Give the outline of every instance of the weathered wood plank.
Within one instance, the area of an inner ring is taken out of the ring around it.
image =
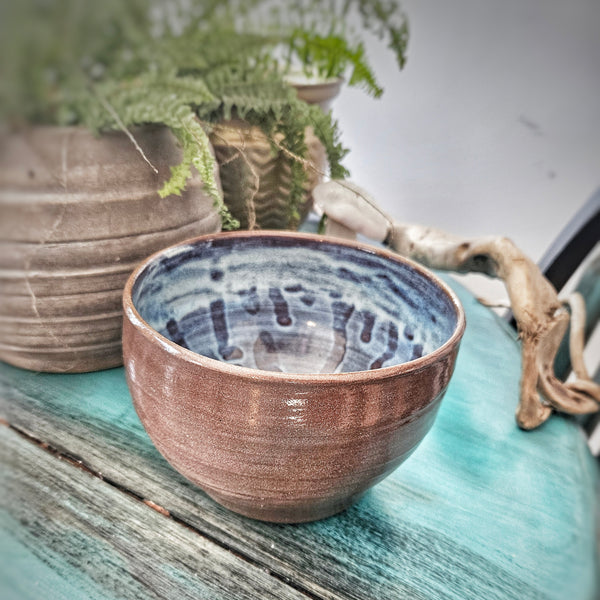
[[[1,598],[89,600],[132,599],[213,599],[230,598],[299,600],[306,597],[254,566],[85,471],[54,456],[21,437],[6,426],[0,426],[0,490],[0,594]]]
[[[121,369],[84,375],[41,375],[0,365],[0,414],[4,419],[78,458],[107,478],[168,509],[173,514],[250,559],[294,581],[300,587],[325,598],[556,598],[594,599],[598,591],[595,556],[597,549],[594,537],[596,467],[574,422],[556,417],[535,432],[521,432],[514,424],[520,367],[519,350],[514,339],[491,312],[477,304],[460,286],[455,286],[466,308],[468,323],[454,377],[432,431],[410,460],[345,513],[321,522],[297,526],[270,525],[238,517],[217,505],[171,469],[154,449],[134,413]]]

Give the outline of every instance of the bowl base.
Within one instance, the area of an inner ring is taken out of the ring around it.
[[[265,500],[264,504],[259,502],[238,497],[225,496],[214,492],[207,492],[212,499],[231,511],[256,520],[275,523],[301,523],[321,520],[342,512],[360,500],[367,490],[363,490],[348,497],[343,498],[307,499],[305,503]]]

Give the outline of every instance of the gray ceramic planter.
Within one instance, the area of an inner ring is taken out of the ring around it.
[[[139,261],[159,249],[187,238],[220,230],[220,219],[197,176],[181,197],[160,198],[157,191],[169,174],[169,167],[179,160],[180,152],[170,132],[162,127],[141,128],[135,131],[136,139],[152,163],[159,169],[158,176],[142,158],[124,133],[114,132],[97,138],[83,128],[38,127],[0,138],[0,359],[22,368],[53,372],[84,372],[117,366],[122,363],[121,336],[122,319],[121,293],[128,276]]]

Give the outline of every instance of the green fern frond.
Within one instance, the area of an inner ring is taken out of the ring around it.
[[[276,121],[281,120],[285,110],[293,97],[288,86],[281,81],[274,85],[267,83],[261,84],[251,83],[223,86],[219,90],[215,90],[222,102],[222,118],[229,119],[233,111],[242,119],[252,118],[251,113],[265,117],[265,124],[269,120],[267,115],[271,114]]]
[[[332,34],[325,36],[303,30],[296,30],[293,34],[291,44],[293,50],[297,55],[303,65],[307,75],[316,75],[324,79],[328,79],[343,75],[348,67],[351,71],[349,85],[362,87],[370,94],[377,98],[381,96],[383,90],[377,82],[373,71],[367,62],[363,44],[359,43],[353,48],[344,37]]]
[[[373,71],[367,63],[363,44],[359,44],[355,50],[349,50],[350,63],[352,66],[352,70],[348,85],[361,87],[376,98],[380,98],[383,93],[383,88],[379,86],[375,78]]]
[[[196,168],[204,185],[205,191],[213,200],[215,206],[219,212],[223,229],[230,230],[239,228],[239,222],[233,218],[223,201],[222,194],[217,184],[215,174],[217,167],[208,136],[194,114],[190,113],[181,119],[182,126],[178,128],[172,128],[174,134],[180,142],[183,149],[183,158],[181,164],[171,168],[171,177],[159,192],[160,197],[165,197],[171,194],[179,194],[184,187],[187,180],[191,173],[190,168],[192,164]]]
[[[208,75],[221,67],[225,67],[230,70],[238,70],[251,62],[255,64],[272,62],[269,51],[272,44],[268,35],[240,32],[230,29],[216,29],[204,30],[198,27],[188,27],[185,31],[176,36],[166,36],[160,40],[158,47],[159,60],[161,64],[169,64],[176,68],[179,75],[193,74],[202,77]]]
[[[309,120],[309,106],[305,103],[297,100],[291,102],[285,109],[281,119],[276,126],[278,133],[284,134],[280,144],[291,155],[289,159],[291,171],[291,179],[288,200],[288,216],[290,225],[294,227],[298,225],[300,217],[299,209],[304,199],[304,187],[308,174],[304,164],[294,157],[305,157],[307,153],[305,130]]]
[[[401,70],[406,64],[406,54],[409,36],[409,27],[407,18],[396,0],[346,0],[347,10],[354,5],[361,17],[361,23],[364,29],[373,33],[383,40],[387,41],[388,48],[394,53],[397,64]]]
[[[100,84],[94,88],[89,99],[89,105],[84,114],[88,127],[95,130],[117,129],[145,124],[161,124],[169,127],[181,145],[182,158],[179,164],[171,167],[171,175],[159,192],[161,198],[171,194],[180,195],[192,173],[192,166],[196,168],[201,178],[205,190],[221,214],[224,228],[236,228],[236,223],[225,206],[215,175],[217,168],[208,137],[190,105],[197,103],[209,104],[215,101],[203,82],[178,78],[155,80],[151,75],[125,84]]]
[[[317,106],[312,105],[309,109],[309,118],[315,134],[324,146],[328,160],[331,178],[336,179],[342,179],[348,177],[349,173],[342,163],[349,150],[343,146],[340,140],[341,136],[337,121],[332,118],[331,113],[325,113]]]

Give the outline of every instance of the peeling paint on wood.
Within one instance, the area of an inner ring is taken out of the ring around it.
[[[521,432],[514,423],[514,404],[519,392],[520,353],[512,332],[465,291],[453,284],[465,307],[468,322],[456,370],[433,429],[414,455],[397,471],[373,489],[353,508],[328,520],[297,526],[270,525],[240,517],[219,506],[175,472],[154,449],[135,415],[121,369],[82,375],[50,375],[29,373],[0,363],[0,419],[24,430],[101,475],[105,481],[65,464],[95,486],[111,486],[117,499],[126,490],[169,511],[174,521],[184,523],[250,565],[275,573],[274,581],[287,583],[317,598],[445,598],[593,600],[598,597],[597,544],[595,537],[597,468],[574,421],[556,417],[534,432]],[[128,499],[153,519],[168,519],[135,499]],[[22,495],[24,505],[36,506],[37,499]],[[57,575],[53,570],[42,577],[47,582]],[[47,458],[61,465],[56,456]],[[26,483],[34,490],[36,481]],[[83,554],[89,560],[95,553]]]

